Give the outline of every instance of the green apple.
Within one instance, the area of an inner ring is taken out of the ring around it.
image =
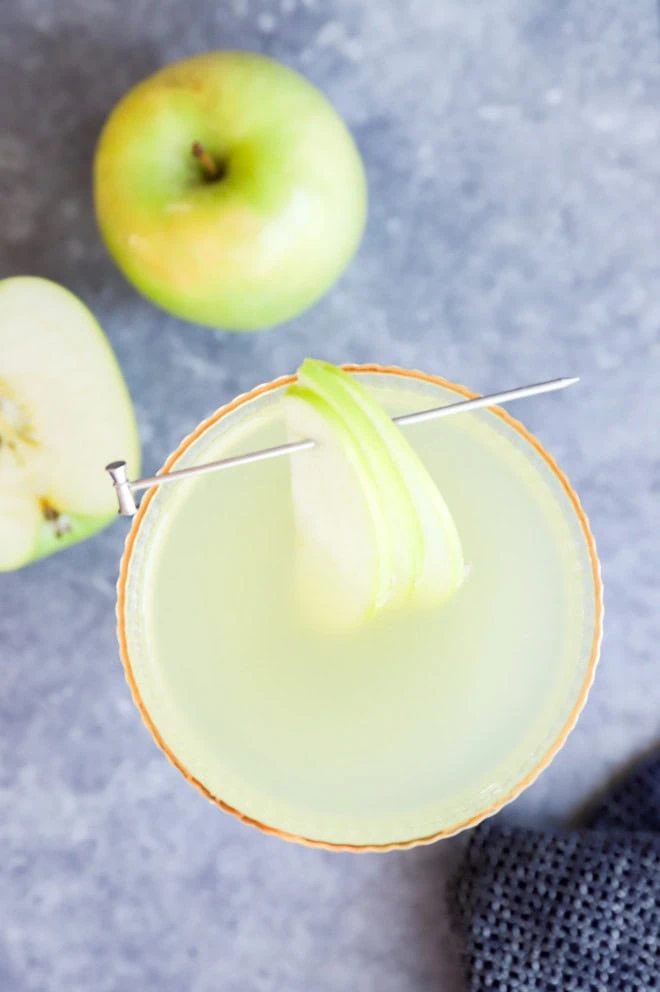
[[[130,473],[139,473],[139,444],[132,405],[121,373],[108,342],[89,309],[66,289],[43,278],[13,277],[0,282],[0,572],[15,569],[95,533],[117,516],[116,498],[103,466],[119,454],[128,461]]]
[[[423,548],[422,563],[415,576],[414,585],[417,602],[428,601],[431,605],[448,597],[463,581],[465,566],[460,537],[450,512],[436,484],[402,432],[367,390],[352,376],[327,362],[307,361],[301,368],[303,380],[312,373],[317,380],[327,380],[326,390],[334,390],[339,404],[349,404],[368,418],[372,430],[376,431],[389,452],[399,474],[400,484],[404,486],[416,514]]]
[[[358,384],[358,393],[366,395],[367,403],[363,406],[344,390],[344,380],[352,382],[348,374],[328,363],[315,360],[306,360],[298,370],[298,382],[313,395],[322,399],[344,423],[346,430],[352,435],[354,448],[360,453],[363,463],[368,466],[379,494],[379,502],[387,527],[392,558],[385,599],[389,602],[405,599],[414,585],[421,570],[424,550],[422,530],[404,480],[387,444],[381,443],[374,444],[374,431],[372,425],[372,407],[385,419],[391,431],[393,427],[385,413]],[[387,493],[387,499],[382,499],[382,493]]]
[[[293,504],[296,527],[296,585],[301,612],[315,625],[350,628],[375,612],[377,605],[387,599],[393,567],[388,521],[378,491],[377,478],[344,421],[331,406],[313,392],[299,385],[293,385],[284,400],[289,434],[292,440],[311,437],[318,441],[317,447],[298,456],[292,456],[290,466]]]
[[[366,181],[361,158],[345,125],[325,96],[302,76],[271,59],[255,53],[224,51],[203,54],[164,68],[137,85],[117,105],[105,125],[96,150],[94,176],[96,216],[108,250],[127,278],[150,300],[184,319],[217,328],[251,330],[279,323],[305,310],[330,288],[355,252],[363,231],[366,214]]]
[[[285,414],[291,440],[311,436],[317,443],[315,448],[291,459],[291,482],[297,541],[297,583],[302,609],[317,623],[350,628],[383,610],[407,601],[419,606],[437,606],[453,594],[464,578],[464,560],[459,536],[449,510],[431,476],[404,436],[368,390],[343,370],[324,362],[307,359],[298,371],[298,380],[285,394]]]

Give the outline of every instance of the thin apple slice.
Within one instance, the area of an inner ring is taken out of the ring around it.
[[[0,503],[5,538],[0,551],[0,569],[14,567],[93,533],[116,515],[115,497],[104,470],[105,463],[119,456],[128,460],[131,472],[139,472],[139,447],[133,409],[121,372],[106,338],[89,310],[63,287],[38,277],[15,277],[0,282],[0,441],[20,471],[21,485],[5,486],[5,501]],[[34,506],[38,510],[40,526],[34,535]],[[22,498],[30,509],[16,511]]]
[[[302,383],[313,377],[315,381],[327,380],[326,390],[333,388],[341,392],[344,402],[356,405],[388,448],[397,466],[400,478],[414,507],[422,534],[423,548],[423,560],[415,579],[415,597],[418,602],[439,603],[451,596],[464,579],[465,565],[460,538],[452,516],[435,482],[401,430],[356,378],[330,363],[307,359],[299,372]]]
[[[314,624],[348,628],[370,616],[388,596],[393,571],[390,533],[374,473],[343,419],[319,396],[297,384],[288,390],[284,402],[289,436],[294,440],[312,436],[319,442],[314,449],[292,457],[290,468],[296,531],[296,585],[302,611]]]
[[[315,574],[306,565],[302,570],[307,597],[312,589],[334,623],[346,610],[345,623],[362,621],[386,606],[408,601],[427,606],[441,603],[454,592],[464,577],[464,563],[460,541],[453,519],[431,476],[409,443],[366,388],[342,370],[327,363],[307,359],[298,371],[298,384],[290,388],[285,403],[291,437],[312,437],[318,444],[313,451],[292,459],[292,488],[296,526],[306,562],[314,561]]]
[[[357,446],[372,469],[381,498],[382,511],[387,521],[392,549],[393,572],[389,583],[388,602],[406,598],[414,586],[422,569],[424,551],[421,526],[410,499],[407,487],[382,433],[375,434],[369,409],[357,401],[356,397],[349,394],[328,370],[337,371],[348,379],[347,375],[328,363],[307,359],[298,370],[298,382],[324,400],[351,433]],[[388,419],[373,401],[367,397],[378,413]]]

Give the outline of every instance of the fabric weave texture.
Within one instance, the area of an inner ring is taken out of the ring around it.
[[[448,887],[451,919],[461,941],[469,992],[650,992],[660,989],[660,755],[648,761],[612,792],[591,817],[587,828],[552,832],[498,824],[496,819],[472,832],[460,868]]]

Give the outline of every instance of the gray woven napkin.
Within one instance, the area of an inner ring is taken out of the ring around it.
[[[497,819],[476,829],[471,835],[462,863],[449,888],[449,904],[453,924],[462,944],[469,992],[652,992],[660,989],[660,757],[655,757],[617,788],[593,815],[587,829],[568,831],[545,831],[498,825]]]

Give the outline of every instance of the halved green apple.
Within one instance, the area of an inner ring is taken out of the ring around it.
[[[0,281],[0,572],[15,569],[97,532],[116,516],[116,499],[103,466],[120,452],[132,473],[139,473],[139,445],[133,408],[123,377],[109,344],[93,315],[79,299],[62,287],[45,279],[25,276]]]
[[[352,626],[384,608],[407,600],[425,606],[440,604],[458,588],[464,576],[464,562],[460,539],[449,510],[423,462],[371,393],[352,376],[329,363],[307,359],[298,370],[298,382],[289,389],[284,403],[290,438],[310,437],[318,443],[315,449],[291,460],[292,493],[298,542],[298,584],[306,611],[335,625]]]

